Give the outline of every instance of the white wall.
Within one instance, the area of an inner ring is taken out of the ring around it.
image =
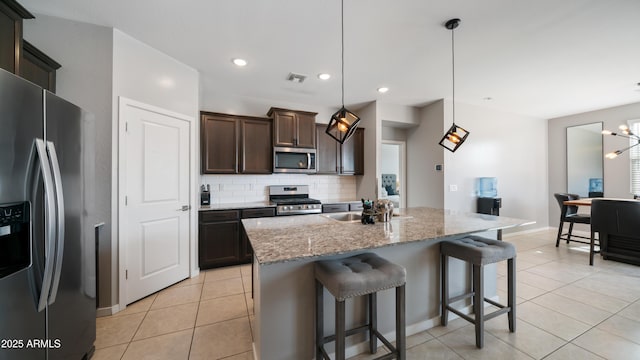
[[[133,38],[114,28],[113,35],[113,85],[114,109],[117,109],[117,97],[122,96],[189,116],[197,119],[199,107],[199,75],[196,70]]]
[[[380,120],[377,115],[376,102],[373,102],[354,112],[361,118],[360,127],[365,128],[364,135],[364,175],[356,178],[356,199],[369,199],[374,200],[378,198],[377,188],[379,169],[378,163],[379,157],[379,146],[381,142],[381,125]]]
[[[193,155],[190,160],[191,185],[190,194],[193,209],[190,221],[191,255],[192,262],[190,267],[192,275],[197,272],[197,217],[199,168],[198,164],[199,140],[198,112],[199,108],[199,75],[196,70],[139,41],[116,29],[113,29],[113,68],[112,91],[113,120],[112,135],[114,140],[112,156],[116,164],[118,157],[118,107],[119,97],[123,97],[165,109],[191,117],[190,147]],[[118,255],[118,197],[124,196],[118,192],[118,166],[114,165],[112,172],[113,195],[112,200],[113,215],[113,253]],[[121,299],[125,299],[119,293],[119,285],[114,282],[112,291]],[[113,263],[114,279],[118,278],[118,264]]]
[[[400,178],[400,165],[399,161],[400,157],[400,146],[396,144],[381,144],[380,169],[380,174],[395,174]]]
[[[420,125],[414,128],[407,129],[407,207],[425,206],[439,208],[444,208],[444,173],[447,169],[443,171],[435,171],[435,165],[444,164],[442,148],[438,144],[443,133],[444,101],[437,102],[419,109],[418,114]]]
[[[394,126],[396,124],[383,121],[382,124],[382,135],[381,133],[382,140],[405,141],[407,140],[407,128],[405,128]]]
[[[453,154],[443,148],[445,168],[444,181],[444,207],[448,209],[472,212],[476,212],[476,182],[478,177],[497,177],[498,196],[504,200],[499,215],[537,221],[532,227],[539,228],[548,227],[547,140],[547,125],[544,120],[515,114],[507,113],[468,104],[456,103],[456,123],[469,131],[469,136],[463,145]],[[447,111],[443,127],[448,128],[452,121]],[[450,185],[457,185],[457,191],[450,191]],[[445,100],[445,107],[450,107],[450,102]]]
[[[327,124],[333,113],[337,112],[338,108],[320,106],[311,104],[303,104],[279,100],[250,98],[227,94],[224,90],[224,84],[217,84],[217,86],[203,82],[201,94],[201,110],[206,111],[237,115],[245,115],[250,116],[265,117],[269,109],[273,107],[314,112],[319,113],[316,117],[316,122]]]
[[[553,196],[554,193],[567,191],[566,154],[566,127],[597,122],[603,122],[603,128],[613,131],[617,130],[619,125],[626,124],[626,121],[640,117],[640,102],[631,104],[552,119],[548,119],[549,167],[548,185],[549,184],[548,202],[549,222],[552,226],[557,226],[559,222],[560,210]],[[604,181],[604,196],[614,198],[632,198],[630,191],[630,168],[628,151],[613,159],[605,159],[603,165]],[[603,136],[603,152],[608,153],[628,146],[627,139],[611,136]]]
[[[112,142],[111,133],[112,111],[111,99],[112,59],[112,32],[110,28],[37,14],[36,18],[24,22],[24,38],[62,65],[57,72],[57,94],[94,115],[96,132],[95,141],[95,180],[94,199],[95,223],[104,222],[105,224],[100,234],[100,242],[98,248],[98,307],[112,306],[113,300],[111,289],[112,239],[111,230],[111,162]]]
[[[394,123],[398,126],[410,127],[419,125],[419,120],[418,115],[419,109],[415,107],[391,104],[378,101],[377,104],[377,116],[383,123],[390,122]]]

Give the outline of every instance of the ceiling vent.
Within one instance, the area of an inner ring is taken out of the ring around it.
[[[307,76],[299,74],[291,73],[289,73],[288,77],[287,75],[287,80],[296,83],[303,83],[305,80]]]

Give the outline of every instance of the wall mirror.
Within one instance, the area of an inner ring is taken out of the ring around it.
[[[383,140],[380,149],[380,171],[381,187],[378,198],[387,199],[393,202],[395,208],[406,207],[406,155],[405,151],[406,144],[402,141]]]
[[[601,122],[567,127],[566,134],[567,152],[567,189],[568,193],[577,194],[583,197],[603,197],[603,163],[602,133],[603,124]]]

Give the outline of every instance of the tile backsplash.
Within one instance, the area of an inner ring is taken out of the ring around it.
[[[274,174],[270,175],[201,175],[199,184],[210,185],[211,193],[211,204],[239,203],[248,202],[267,201],[269,196],[268,185],[309,185],[310,197],[323,201],[342,201],[355,200],[356,194],[356,176],[350,176],[293,174]]]

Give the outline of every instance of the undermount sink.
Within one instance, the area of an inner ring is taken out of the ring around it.
[[[321,216],[338,221],[351,223],[360,222],[362,218],[361,213],[322,213]],[[400,219],[409,219],[413,217],[404,215],[394,214],[391,220]]]
[[[328,213],[326,214],[322,214],[320,215],[334,220],[335,220],[343,222],[360,222],[362,217],[360,213]]]

